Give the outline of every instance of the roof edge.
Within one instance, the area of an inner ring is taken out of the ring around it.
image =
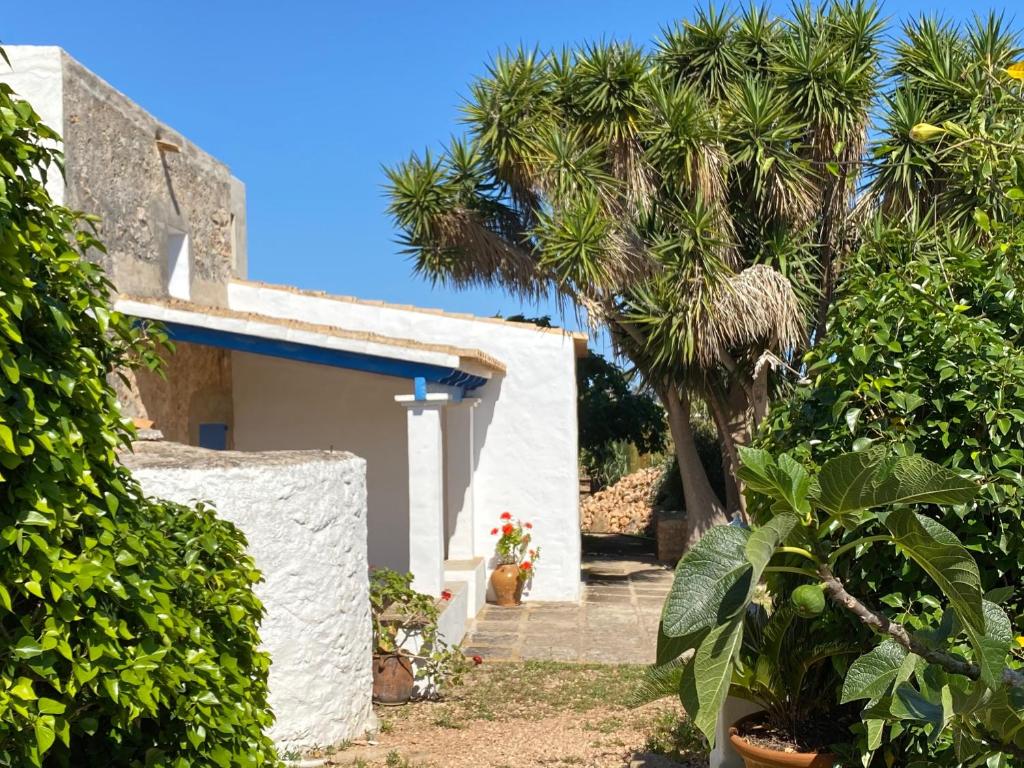
[[[580,331],[573,331],[559,327],[546,327],[526,322],[517,322],[498,317],[485,317],[468,313],[452,312],[441,309],[394,303],[381,300],[373,300],[338,294],[332,294],[318,290],[303,289],[289,285],[237,278],[231,278],[229,283],[290,293],[296,295],[367,306],[374,306],[479,322],[497,323],[506,327],[540,331],[547,333],[553,333],[569,337],[576,341],[582,340],[585,344],[589,339],[588,334]]]
[[[261,314],[205,305],[174,299],[143,297],[122,294],[115,297],[114,310],[127,314],[133,314],[130,305],[134,304],[170,312],[183,312],[265,324],[276,327],[311,333],[316,333],[347,340],[379,344],[383,346],[400,347],[439,354],[446,354],[459,359],[459,366],[474,367],[474,373],[483,372],[502,374],[508,372],[505,364],[496,358],[480,350],[440,344],[436,344],[360,331],[352,331],[337,327],[279,318]]]

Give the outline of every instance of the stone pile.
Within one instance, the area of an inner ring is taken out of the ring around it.
[[[654,467],[640,470],[624,477],[614,484],[581,500],[581,519],[582,531],[590,533],[614,533],[637,534],[652,533],[652,523],[655,513],[651,503],[653,492],[662,471],[659,467]]]

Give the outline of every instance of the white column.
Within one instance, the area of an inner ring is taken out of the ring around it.
[[[445,442],[447,481],[447,503],[448,559],[465,560],[474,558],[474,520],[473,467],[475,450],[474,437],[474,409],[479,402],[479,398],[467,398],[457,403],[451,403],[445,412],[446,422]]]
[[[409,539],[409,569],[414,577],[413,586],[418,592],[440,597],[444,580],[444,477],[443,410],[450,400],[450,395],[432,393],[419,400],[413,395],[399,395],[394,399],[407,409],[409,497],[408,535]]]

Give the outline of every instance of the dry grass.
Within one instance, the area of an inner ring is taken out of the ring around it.
[[[639,765],[657,768],[676,766],[699,768],[708,764],[700,752],[694,760],[688,740],[693,732],[680,725],[680,708],[676,700],[663,700],[636,710],[627,708],[627,699],[642,674],[642,667],[546,662],[486,664],[469,675],[464,685],[443,702],[423,702],[396,708],[377,708],[381,726],[374,742],[355,743],[331,755],[332,765],[366,768],[501,768],[590,766],[596,768]],[[650,750],[676,758],[679,762],[648,754]]]

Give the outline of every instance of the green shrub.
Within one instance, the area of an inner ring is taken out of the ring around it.
[[[869,444],[898,444],[946,467],[970,470],[989,480],[969,506],[935,510],[941,523],[953,531],[978,558],[985,590],[1024,583],[1024,522],[1021,514],[1024,461],[1024,354],[1019,341],[1024,324],[1015,254],[1020,246],[974,245],[957,237],[925,232],[883,230],[875,233],[845,276],[840,296],[833,309],[829,332],[805,359],[811,386],[798,387],[791,398],[775,406],[759,443],[770,450],[794,452],[819,464],[848,449]],[[920,608],[922,576],[913,565],[875,552],[863,575],[883,600],[912,610]],[[1017,623],[1024,615],[1024,595],[1017,593],[1005,606]]]
[[[98,267],[81,258],[88,248],[101,248],[83,217],[51,202],[43,183],[62,158],[49,147],[59,138],[0,83],[0,586],[0,766],[262,766],[278,764],[264,729],[272,720],[266,701],[267,655],[256,651],[262,607],[250,588],[259,579],[240,533],[203,506],[196,509],[146,500],[128,472],[117,462],[116,449],[129,444],[129,428],[121,420],[108,373],[132,362],[156,363],[142,331],[110,309],[109,284]]]

